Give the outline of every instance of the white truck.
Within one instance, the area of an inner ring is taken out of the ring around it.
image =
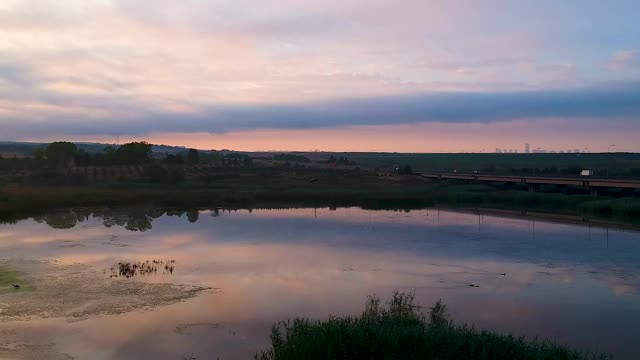
[[[593,176],[593,171],[591,170],[585,169],[580,172],[580,177],[589,177]]]

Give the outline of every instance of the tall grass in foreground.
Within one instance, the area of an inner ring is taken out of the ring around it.
[[[439,301],[425,314],[414,303],[414,293],[396,293],[385,305],[375,296],[369,297],[364,312],[359,316],[333,317],[325,321],[315,321],[300,319],[278,323],[273,326],[271,337],[271,349],[255,355],[255,360],[371,359],[413,359],[464,360],[485,359],[526,360],[559,359],[563,360],[608,359],[605,355],[586,354],[545,341],[535,339],[529,342],[523,338],[483,331],[463,325],[456,325],[448,317],[446,305]]]

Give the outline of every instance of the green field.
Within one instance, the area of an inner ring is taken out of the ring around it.
[[[390,167],[394,165],[409,164],[415,169],[450,171],[454,170],[470,172],[477,171],[488,173],[517,174],[535,174],[577,176],[582,169],[589,169],[594,171],[597,176],[633,177],[640,178],[640,154],[634,153],[592,153],[570,154],[549,153],[541,154],[498,154],[476,153],[408,154],[382,153],[347,153],[346,155],[360,166],[365,167]]]

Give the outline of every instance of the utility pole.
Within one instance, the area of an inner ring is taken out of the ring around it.
[[[609,144],[608,150],[609,154],[611,152],[611,148],[616,146],[614,145],[616,144],[611,144],[610,146]],[[608,172],[609,168],[607,167],[606,177],[608,178],[609,176]]]

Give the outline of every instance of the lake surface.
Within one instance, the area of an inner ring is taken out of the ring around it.
[[[0,227],[0,259],[56,260],[63,264],[82,263],[101,271],[105,277],[113,276],[111,269],[117,262],[142,262],[153,259],[174,260],[171,273],[163,266],[149,274],[116,281],[143,281],[201,285],[214,288],[186,301],[148,310],[82,320],[48,319],[0,323],[0,330],[10,328],[31,342],[53,343],[59,351],[81,359],[181,359],[192,356],[199,359],[250,359],[256,351],[267,348],[272,323],[298,316],[322,319],[329,315],[356,314],[362,310],[367,296],[374,293],[385,299],[395,290],[415,290],[418,302],[427,306],[442,298],[447,303],[454,319],[477,327],[528,336],[538,335],[582,349],[611,352],[618,359],[640,359],[637,343],[640,332],[640,236],[638,232],[434,210],[400,211],[368,211],[355,208],[319,209],[211,211],[173,212],[168,214],[161,210],[91,211],[61,212]]]

